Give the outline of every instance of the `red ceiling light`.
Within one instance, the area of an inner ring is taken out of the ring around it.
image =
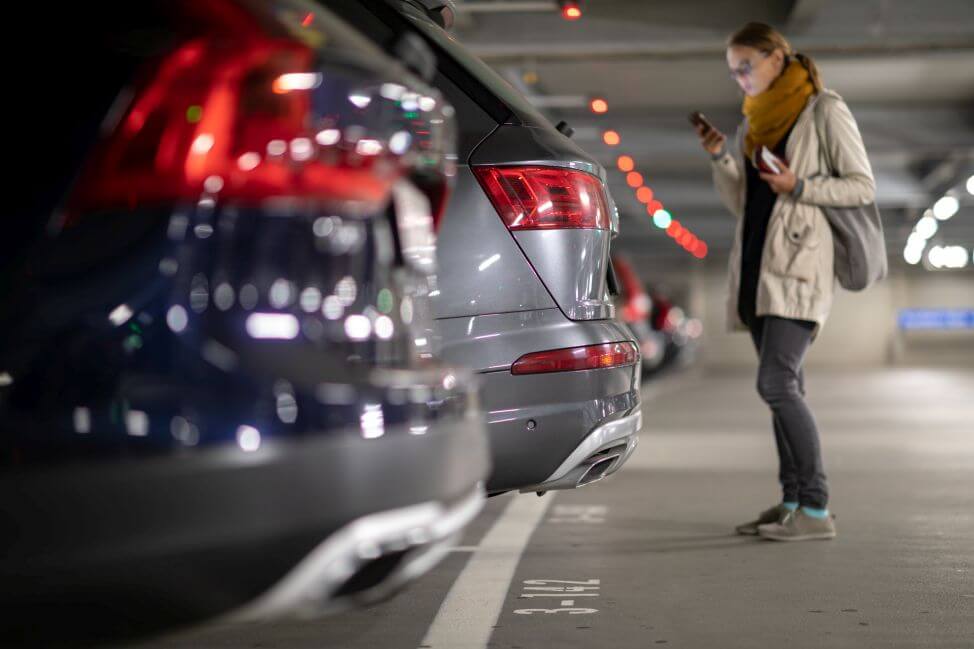
[[[620,135],[616,131],[612,130],[606,130],[603,134],[602,138],[604,143],[609,146],[617,146],[621,141]]]
[[[663,205],[660,201],[656,200],[650,200],[647,204],[647,212],[650,216],[654,216],[656,212],[663,209]]]
[[[575,0],[560,0],[561,10],[561,14],[564,19],[570,21],[578,20],[582,16],[582,12],[578,2]]]
[[[636,192],[636,196],[637,200],[644,204],[648,204],[652,202],[654,194],[651,188],[644,186],[638,188]]]
[[[631,171],[627,174],[626,179],[627,183],[630,187],[635,189],[643,184],[643,178],[641,174],[635,171]]]
[[[633,158],[627,155],[622,155],[617,158],[617,166],[620,171],[624,172],[631,172],[634,168],[634,162]]]
[[[605,114],[608,110],[608,105],[607,101],[603,98],[596,97],[591,99],[589,103],[589,107],[592,112],[596,114]]]

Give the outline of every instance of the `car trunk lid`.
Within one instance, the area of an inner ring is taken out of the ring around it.
[[[606,188],[604,169],[555,129],[505,125],[498,128],[471,156],[470,163],[482,186],[510,233],[563,313],[572,320],[596,320],[614,317],[614,308],[607,281],[611,239],[618,230],[618,218],[615,206]]]

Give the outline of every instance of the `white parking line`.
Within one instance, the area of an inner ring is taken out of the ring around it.
[[[554,492],[543,497],[515,496],[475,550],[448,593],[428,630],[420,647],[436,649],[485,649],[497,620],[516,568],[530,538],[554,498]]]

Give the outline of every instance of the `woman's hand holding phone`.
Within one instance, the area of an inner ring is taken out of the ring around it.
[[[703,147],[712,156],[719,154],[723,149],[727,137],[715,127],[699,112],[694,112],[689,117],[690,121],[694,126]]]

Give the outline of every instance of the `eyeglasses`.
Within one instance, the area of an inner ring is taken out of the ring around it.
[[[731,79],[736,81],[738,78],[749,77],[753,73],[754,65],[749,61],[744,61],[740,66],[731,69],[729,74]],[[762,59],[765,59],[770,55],[767,53],[761,53]]]

